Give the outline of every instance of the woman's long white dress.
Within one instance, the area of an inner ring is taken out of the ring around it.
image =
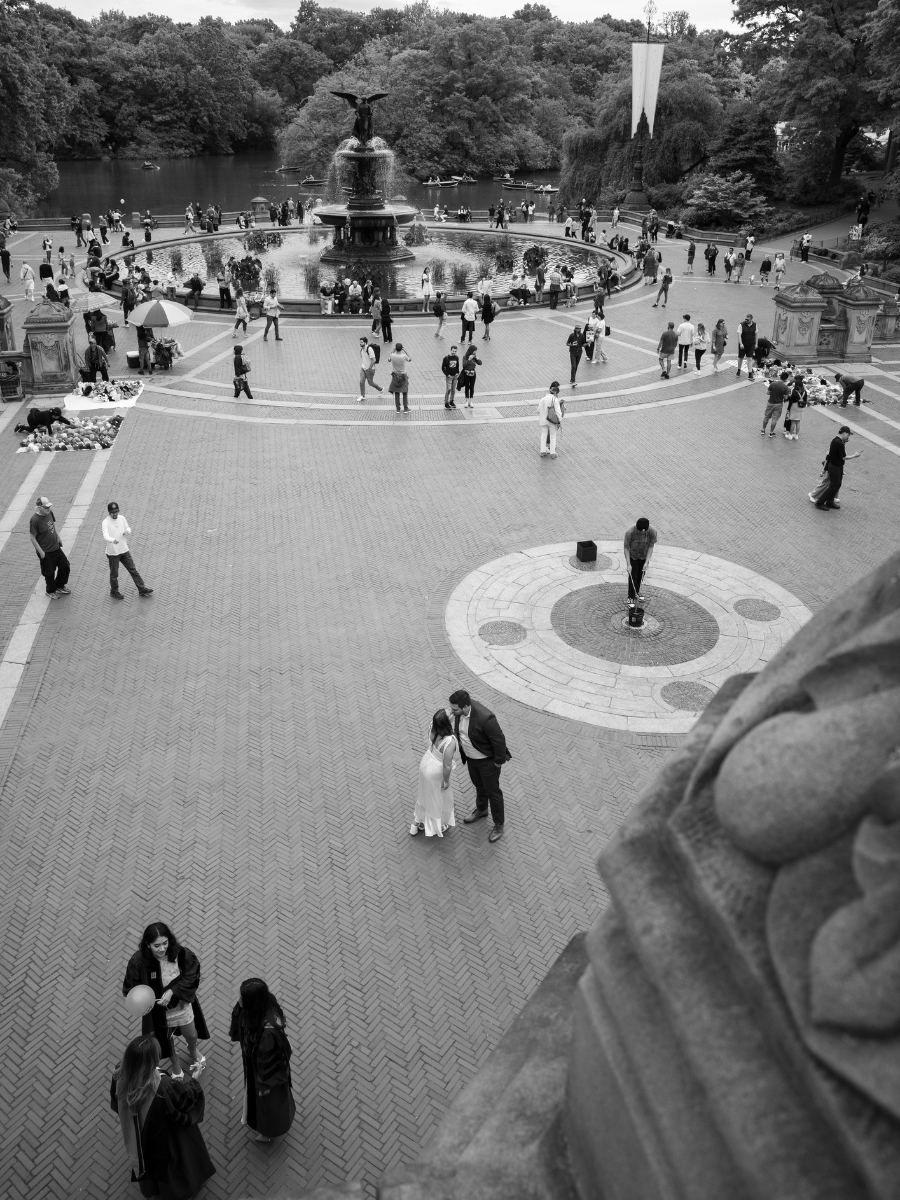
[[[452,783],[446,790],[441,790],[443,775],[443,749],[449,739],[456,746],[456,740],[452,735],[435,746],[430,744],[423,755],[419,765],[417,802],[414,809],[413,820],[410,832],[414,834],[419,826],[423,826],[426,837],[436,836],[440,838],[447,827],[455,826],[454,803]]]

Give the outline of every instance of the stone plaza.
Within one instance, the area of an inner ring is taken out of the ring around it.
[[[399,418],[387,393],[356,404],[360,318],[285,320],[280,341],[263,344],[259,321],[240,339],[252,363],[253,402],[231,397],[232,319],[205,311],[178,332],[186,357],[150,380],[111,450],[16,456],[18,404],[0,412],[3,464],[0,474],[0,772],[5,1078],[0,1174],[9,1197],[118,1198],[132,1194],[118,1126],[108,1109],[109,1077],[136,1026],[121,1004],[123,969],[148,921],[165,920],[202,961],[201,999],[210,1025],[204,1132],[217,1172],[204,1193],[219,1200],[360,1181],[370,1197],[384,1174],[415,1160],[572,937],[590,926],[608,902],[594,860],[729,675],[762,667],[813,614],[900,548],[900,346],[877,346],[860,409],[807,408],[799,442],[759,437],[766,387],[735,376],[736,325],[749,311],[769,338],[775,321],[774,291],[685,270],[685,242],[659,243],[675,279],[666,309],[639,282],[606,303],[608,365],[580,364],[577,389],[568,386],[566,338],[591,307],[504,309],[482,343],[474,410],[445,411],[440,359],[460,329],[454,316],[438,342],[432,317],[396,316],[393,333],[410,355],[410,419]],[[502,774],[508,815],[503,841],[488,845],[486,822],[464,827],[474,792],[463,769],[455,773],[457,826],[442,840],[407,836],[430,716],[461,686],[496,712],[514,757]],[[298,1117],[283,1145],[256,1146],[240,1130],[242,1062],[226,1031],[241,979],[262,975],[286,1009]],[[723,367],[660,374],[655,348],[664,325],[684,314],[730,331]],[[622,636],[626,586],[621,537],[643,515],[660,535],[647,583],[648,635],[639,645]],[[132,550],[154,597],[110,603],[100,522],[114,498],[133,527]],[[27,532],[36,495],[50,497],[72,565],[72,595],[48,604]],[[839,512],[818,512],[807,499],[830,441],[845,422],[862,457],[848,465]],[[567,405],[556,461],[538,457],[537,400],[559,378]],[[123,375],[134,334],[120,327],[112,374]],[[38,254],[39,230],[13,239],[14,261]],[[29,309],[16,286],[5,288],[18,328]],[[577,541],[598,545],[593,572],[575,560]],[[791,261],[788,285],[820,270]]]

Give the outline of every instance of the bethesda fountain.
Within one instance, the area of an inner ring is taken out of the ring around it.
[[[413,206],[386,202],[384,194],[393,176],[394,156],[383,140],[373,135],[373,103],[388,93],[378,93],[365,97],[343,92],[332,92],[348,102],[355,111],[355,119],[352,136],[341,144],[333,159],[338,193],[347,195],[346,202],[329,204],[316,208],[315,213],[322,223],[334,227],[334,240],[321,256],[322,262],[343,262],[354,259],[392,264],[415,256],[398,236],[398,230],[415,219],[418,210]]]

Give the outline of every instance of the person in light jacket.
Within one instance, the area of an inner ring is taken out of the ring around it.
[[[556,451],[557,437],[563,416],[563,412],[559,398],[560,385],[558,381],[552,381],[547,393],[541,399],[539,403],[540,443],[539,449],[541,457],[548,456],[555,459],[557,455]]]

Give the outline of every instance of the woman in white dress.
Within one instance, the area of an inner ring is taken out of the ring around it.
[[[434,295],[434,291],[432,283],[430,266],[425,266],[422,275],[422,284],[423,306],[422,311],[425,313],[429,312],[430,303]]]
[[[410,832],[413,837],[423,831],[426,837],[442,837],[449,827],[455,826],[454,805],[451,777],[457,745],[448,714],[442,708],[433,715],[428,746],[420,762],[418,780],[418,792]]]

